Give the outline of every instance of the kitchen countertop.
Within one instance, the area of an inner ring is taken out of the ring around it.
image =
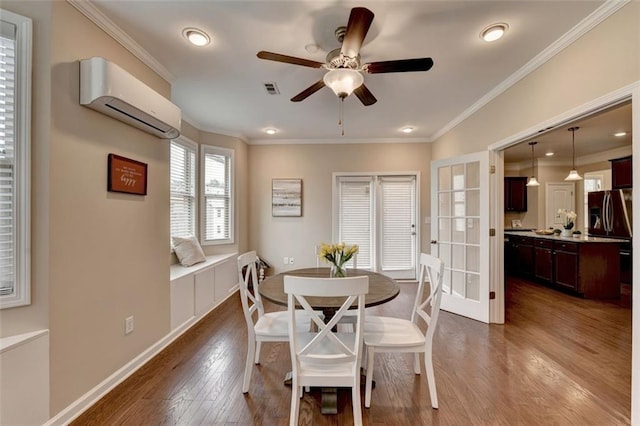
[[[580,238],[556,236],[557,235],[539,235],[532,231],[505,231],[504,234],[506,236],[510,235],[517,236],[522,236],[535,238],[546,239],[561,241],[581,243],[623,243],[628,241],[623,239],[594,237],[583,234]]]

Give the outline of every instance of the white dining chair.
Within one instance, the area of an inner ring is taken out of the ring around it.
[[[420,272],[416,296],[410,320],[379,316],[366,316],[364,328],[364,338],[366,357],[365,407],[370,407],[375,354],[383,352],[401,352],[414,354],[414,373],[419,375],[421,371],[419,354],[424,352],[424,361],[432,407],[438,409],[438,404],[432,358],[433,337],[436,329],[439,315],[442,293],[442,284],[444,264],[441,260],[431,255],[423,253],[420,256]],[[419,321],[424,321],[427,327],[424,333],[419,327]],[[429,287],[428,297],[424,298],[425,286],[428,281]]]
[[[292,365],[292,393],[290,419],[290,425],[297,425],[299,415],[300,399],[303,395],[303,387],[352,387],[353,421],[355,425],[362,425],[362,415],[360,393],[360,370],[363,342],[363,331],[365,296],[368,292],[369,276],[361,276],[341,278],[317,278],[284,276],[284,289],[288,296],[288,310],[290,318],[289,337]],[[306,297],[345,297],[344,302],[331,319],[325,324],[324,320],[317,315],[308,301]],[[344,333],[333,330],[352,304],[357,301],[357,320],[354,328],[356,332]],[[318,332],[302,332],[299,327],[307,321],[295,307],[300,305],[317,327]]]
[[[262,342],[289,342],[289,319],[287,311],[278,311],[265,313],[261,297],[258,288],[259,284],[257,279],[256,266],[258,258],[255,251],[250,251],[237,257],[240,295],[247,328],[248,346],[242,390],[243,393],[248,393],[254,363],[259,364],[260,353]],[[301,321],[299,325],[302,331],[308,331],[310,326],[310,318],[308,314],[301,312],[300,317]],[[306,328],[303,322],[306,316]]]

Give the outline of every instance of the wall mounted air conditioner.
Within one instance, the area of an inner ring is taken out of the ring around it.
[[[178,137],[180,133],[181,115],[181,110],[167,99],[115,64],[100,57],[95,57],[80,61],[80,104],[96,110],[161,138],[170,139]]]

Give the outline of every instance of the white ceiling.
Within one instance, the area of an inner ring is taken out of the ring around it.
[[[296,142],[342,140],[429,141],[456,123],[469,109],[503,82],[540,60],[535,58],[564,36],[605,2],[592,0],[552,1],[369,1],[365,3],[309,1],[183,1],[157,0],[139,1],[91,0],[93,5],[169,72],[163,75],[172,79],[172,100],[182,109],[185,119],[202,130],[237,136],[252,143],[276,140]],[[431,71],[366,75],[365,84],[379,101],[365,108],[354,95],[344,101],[345,137],[339,137],[337,97],[326,87],[298,104],[289,99],[323,77],[323,70],[257,59],[256,52],[264,50],[323,62],[327,52],[340,46],[334,36],[335,28],[346,25],[351,7],[364,5],[376,14],[361,51],[362,62],[424,57],[432,57],[435,64]],[[209,46],[199,48],[189,45],[181,35],[184,27],[197,27],[207,32],[213,40]],[[485,26],[497,22],[506,22],[510,28],[503,39],[490,44],[482,41],[478,35]],[[263,86],[264,82],[276,82],[281,95],[268,95]],[[306,52],[305,44],[319,44],[320,50],[313,54]],[[280,132],[270,137],[262,132],[266,127],[276,127]],[[409,135],[401,134],[399,128],[412,125],[416,131]]]

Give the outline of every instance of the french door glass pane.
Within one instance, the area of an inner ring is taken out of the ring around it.
[[[469,299],[479,301],[480,299],[480,274],[474,274],[468,273],[467,275],[466,298]]]
[[[451,189],[451,176],[450,167],[442,167],[438,169],[438,191],[447,191]]]

